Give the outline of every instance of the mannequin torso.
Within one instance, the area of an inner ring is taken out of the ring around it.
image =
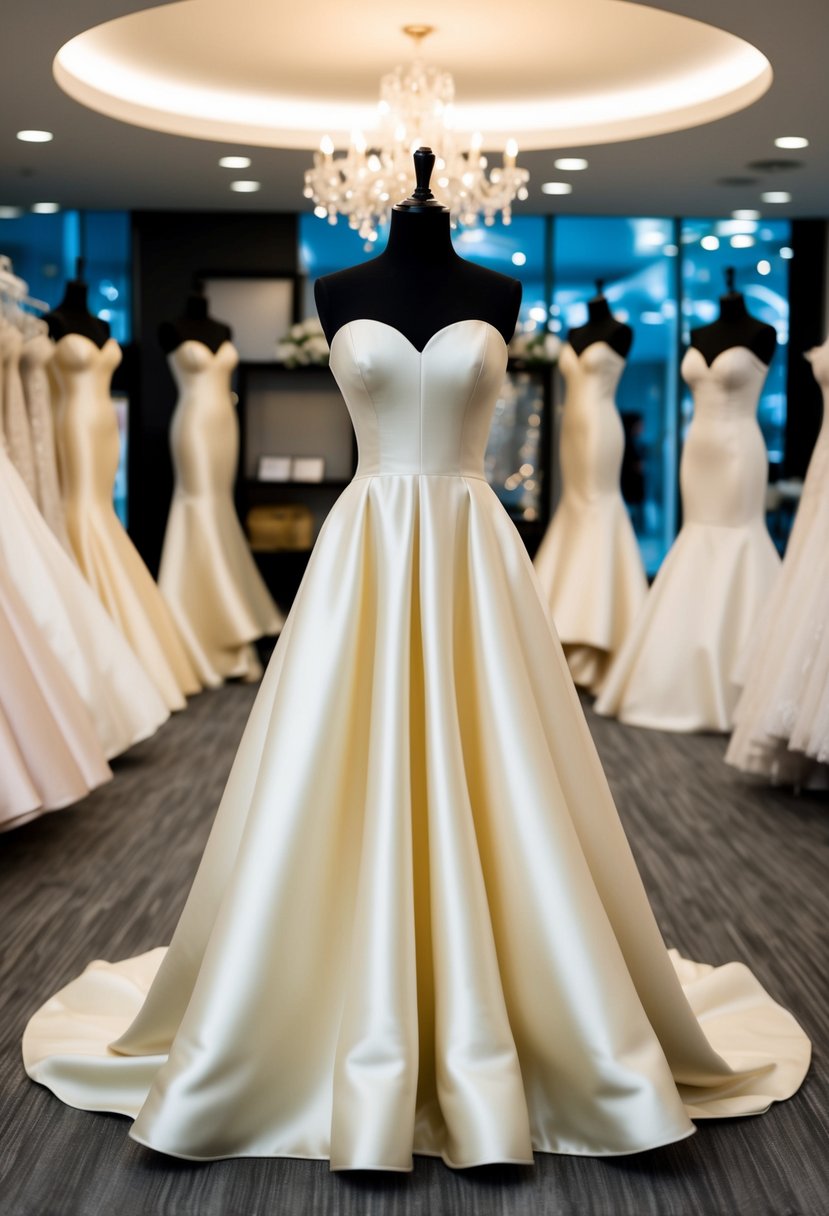
[[[699,350],[709,367],[720,354],[733,347],[745,347],[767,365],[771,362],[777,343],[776,332],[772,326],[759,321],[750,315],[746,307],[744,297],[741,293],[731,291],[720,298],[720,318],[711,324],[694,329],[690,336],[690,345]]]
[[[589,319],[586,324],[571,330],[568,335],[568,341],[578,356],[591,345],[597,342],[604,342],[623,358],[627,357],[633,341],[633,330],[627,325],[619,321],[612,315],[607,299],[602,295],[598,295],[588,302]]]
[[[87,303],[87,284],[79,278],[67,283],[64,297],[55,310],[45,316],[50,336],[57,341],[68,334],[77,333],[91,340],[101,349],[110,336],[110,328],[107,322],[90,314]]]
[[[198,341],[210,349],[214,355],[223,343],[232,340],[232,332],[229,326],[209,316],[207,298],[200,292],[196,291],[189,296],[183,313],[177,320],[162,322],[158,330],[158,337],[163,350],[168,355],[186,341]]]

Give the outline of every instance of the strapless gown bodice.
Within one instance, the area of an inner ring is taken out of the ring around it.
[[[359,456],[356,478],[393,475],[465,476],[485,480],[483,464],[490,423],[506,367],[507,347],[498,330],[482,320],[460,320],[437,331],[419,352],[399,330],[377,320],[361,319],[348,322],[336,333],[332,342],[330,365],[348,407],[357,437]]]

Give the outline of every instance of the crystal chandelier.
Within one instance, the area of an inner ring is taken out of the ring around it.
[[[434,189],[451,211],[452,221],[469,227],[482,217],[485,224],[492,225],[499,212],[505,224],[510,222],[512,201],[527,198],[528,171],[516,165],[517,145],[513,138],[506,141],[502,166],[489,169],[486,157],[481,154],[482,135],[473,135],[465,148],[452,128],[454,81],[449,73],[422,62],[419,43],[435,28],[427,25],[407,25],[402,30],[416,44],[412,64],[399,66],[381,78],[377,128],[369,140],[361,131],[354,132],[346,154],[335,157],[333,141],[326,135],[310,169],[305,174],[304,196],[315,202],[315,214],[335,225],[340,214],[368,243],[377,239],[377,228],[387,220],[393,201],[409,192],[412,174],[412,153],[418,146],[430,146],[436,154]]]

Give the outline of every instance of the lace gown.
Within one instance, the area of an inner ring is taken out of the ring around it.
[[[535,558],[535,567],[575,682],[596,694],[600,691],[611,660],[627,635],[647,593],[647,582],[635,535],[620,490],[620,474],[624,448],[624,431],[615,402],[615,391],[626,361],[604,341],[592,343],[579,356],[568,343],[563,348],[559,365],[568,387],[561,428],[560,455],[563,495]]]
[[[50,384],[46,368],[54,353],[54,342],[45,334],[36,334],[25,341],[22,350],[20,364],[22,382],[30,426],[37,491],[36,498],[41,511],[48,524],[66,550],[71,554],[59,479]]]
[[[724,350],[709,367],[700,351],[691,346],[683,359],[682,374],[694,393],[694,415],[683,449],[680,468],[683,526],[662,565],[630,633],[609,672],[595,709],[634,725],[672,731],[731,731],[738,692],[735,680],[738,661],[751,636],[776,579],[781,562],[765,527],[768,457],[755,412],[768,367],[749,350],[739,346]]]
[[[163,597],[117,516],[113,504],[113,488],[119,460],[119,438],[117,421],[109,390],[112,373],[122,357],[118,344],[110,338],[101,349],[85,335],[74,333],[63,336],[56,344],[53,364],[61,384],[60,421],[60,445],[68,532],[78,565],[158,687],[169,710],[183,709],[186,696],[197,692],[201,687]]]
[[[115,964],[99,962],[45,1004],[26,1027],[24,1057],[28,1073],[73,1106],[129,1114],[133,1138],[161,1152],[192,1159],[244,1156],[329,1158],[333,1168],[411,1169],[413,1152],[441,1155],[450,1165],[532,1161],[533,1150],[602,1155],[632,1153],[691,1135],[691,1118],[758,1112],[796,1090],[808,1065],[809,1043],[796,1023],[738,962],[714,970],[670,958],[657,929],[526,551],[483,474],[487,432],[506,366],[506,343],[488,322],[467,319],[439,330],[419,353],[399,331],[375,320],[353,320],[334,335],[330,363],[355,423],[361,455],[356,475],[328,516],[251,713],[199,871],[170,947]]]
[[[0,370],[2,374],[2,419],[7,452],[30,494],[37,501],[37,486],[32,439],[21,377],[20,362],[23,345],[22,333],[13,325],[5,324],[0,320]]]
[[[781,782],[825,786],[829,781],[829,339],[809,354],[815,376],[824,394],[824,417],[808,469],[798,510],[780,574],[741,667],[745,672],[744,686],[736,711],[736,726],[725,759],[737,768]]]
[[[227,677],[257,678],[262,673],[253,643],[260,636],[278,634],[284,622],[259,573],[236,514],[233,498],[239,443],[238,423],[230,391],[230,376],[239,359],[231,342],[224,342],[214,354],[204,343],[187,339],[170,354],[169,362],[180,393],[171,426],[171,447],[176,480],[161,557],[159,587],[172,612],[201,683],[215,688]]]

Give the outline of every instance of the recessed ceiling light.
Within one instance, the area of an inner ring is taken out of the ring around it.
[[[789,260],[793,258],[794,252],[791,247],[783,246],[780,250],[780,257],[785,260]]]
[[[20,217],[22,214],[22,208],[16,206],[6,205],[0,205],[0,219],[12,219]]]
[[[809,141],[806,137],[790,136],[785,136],[774,139],[774,146],[785,149],[801,149],[809,146]]]
[[[755,243],[755,239],[752,235],[746,234],[738,234],[731,237],[730,243],[733,248],[751,248]]]
[[[577,157],[566,157],[554,160],[554,167],[563,171],[581,171],[588,169],[588,162],[586,159]]]
[[[245,180],[235,180],[230,183],[230,189],[236,192],[245,193],[250,193],[257,192],[261,187],[261,183],[257,181]]]
[[[702,248],[709,251],[714,251],[718,249],[720,243],[718,238],[713,235],[705,235],[700,242]]]
[[[752,209],[740,209],[732,211],[731,215],[734,220],[758,220],[761,218],[761,214],[758,210]]]
[[[44,130],[28,129],[17,131],[17,139],[24,142],[39,143],[46,143],[52,141],[54,137],[52,132]]]
[[[541,185],[541,191],[546,194],[551,195],[565,195],[572,192],[572,184],[564,182],[546,182]]]
[[[55,202],[40,202],[32,204],[31,211],[38,214],[53,214],[60,211],[60,204]]]
[[[768,191],[761,194],[761,199],[764,203],[775,204],[783,204],[791,202],[792,197],[790,193],[785,191]]]
[[[231,169],[242,169],[250,167],[251,163],[251,158],[244,156],[224,156],[219,159],[218,163],[220,167]]]
[[[757,273],[765,277],[771,273],[771,263],[766,259],[761,259],[757,264]]]
[[[520,251],[517,251],[512,254],[511,262],[516,266],[522,266],[526,264],[526,254]]]

